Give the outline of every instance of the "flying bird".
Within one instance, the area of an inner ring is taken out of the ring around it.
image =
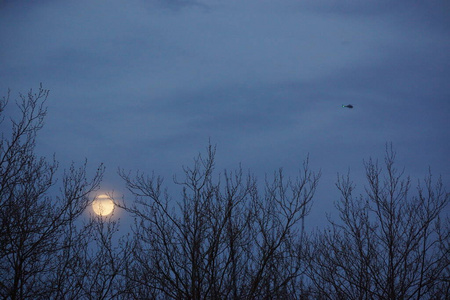
[[[353,105],[349,104],[347,105],[342,105],[343,108],[346,108],[344,107],[352,109],[353,107]]]

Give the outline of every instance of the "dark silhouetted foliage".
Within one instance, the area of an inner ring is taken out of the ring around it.
[[[35,94],[31,91],[17,102],[17,114],[8,108],[9,95],[0,101],[0,122],[2,132],[0,145],[0,297],[6,299],[450,299],[449,235],[448,195],[440,178],[433,182],[431,172],[413,190],[411,180],[395,167],[395,152],[387,146],[383,169],[373,159],[365,163],[367,186],[363,192],[355,196],[355,186],[348,176],[339,176],[336,185],[342,197],[336,203],[339,220],[330,219],[328,227],[310,234],[304,233],[304,221],[310,210],[320,175],[311,171],[306,158],[296,178],[286,178],[281,169],[260,185],[252,174],[245,175],[241,168],[220,173],[215,172],[215,148],[209,144],[206,153],[195,158],[192,166],[183,168],[184,179],[173,178],[181,192],[177,194],[169,193],[161,177],[140,172],[132,173],[120,169],[119,173],[134,200],[114,201],[134,219],[130,235],[117,238],[118,224],[113,217],[91,217],[85,212],[92,201],[92,194],[99,186],[104,169],[101,165],[91,179],[87,179],[86,163],[79,167],[72,166],[60,175],[55,157],[50,161],[35,155],[36,136],[43,125],[46,114],[45,101],[49,92],[41,87]]]

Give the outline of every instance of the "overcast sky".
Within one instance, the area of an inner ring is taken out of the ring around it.
[[[39,87],[40,81],[50,92],[46,125],[40,134],[39,153],[50,157],[54,152],[62,167],[68,167],[71,160],[80,163],[87,157],[92,171],[101,161],[108,167],[102,189],[122,193],[123,185],[116,173],[118,167],[162,174],[169,182],[173,173],[181,174],[181,166],[191,164],[193,156],[204,151],[209,139],[217,146],[217,169],[235,169],[240,162],[245,170],[250,169],[263,181],[264,175],[282,167],[293,176],[309,152],[311,168],[323,173],[312,214],[313,221],[325,217],[339,196],[334,185],[337,172],[346,173],[349,168],[359,185],[363,172],[362,160],[371,157],[382,160],[386,142],[392,142],[397,151],[399,167],[405,166],[407,174],[423,177],[430,166],[435,175],[441,174],[448,188],[450,180],[450,1],[356,1],[232,0],[218,1],[148,0],[0,1],[0,90],[2,97],[11,87],[13,97]],[[341,104],[353,104],[353,109],[342,108]]]

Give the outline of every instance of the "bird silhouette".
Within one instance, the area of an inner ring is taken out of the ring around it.
[[[353,107],[353,105],[349,104],[347,105],[342,105],[343,108],[346,108],[344,107],[352,109]]]

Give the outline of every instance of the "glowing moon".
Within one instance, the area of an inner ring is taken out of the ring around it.
[[[96,197],[92,204],[93,211],[98,215],[101,216],[106,216],[110,214],[111,214],[114,209],[114,204],[110,197],[104,194],[103,194]]]

